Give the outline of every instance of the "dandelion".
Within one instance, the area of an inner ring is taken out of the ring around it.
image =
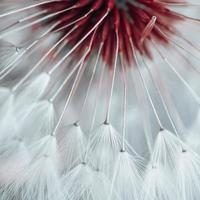
[[[0,4],[0,196],[0,200],[81,200],[198,200],[200,195],[199,118],[200,93],[199,89],[200,71],[199,67],[200,59],[200,20],[199,16],[200,6],[198,0],[93,0],[2,0]]]

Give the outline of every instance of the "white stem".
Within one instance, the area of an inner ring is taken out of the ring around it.
[[[107,108],[106,121],[104,122],[109,123],[110,121],[110,117],[111,107],[113,94],[114,90],[114,86],[116,74],[117,64],[118,57],[119,45],[119,39],[118,32],[116,32],[116,49],[114,63],[112,74],[112,80],[111,84],[110,93],[108,100],[108,106]]]
[[[53,25],[46,31],[36,40],[33,42],[22,51],[19,55],[20,56],[18,56],[5,67],[0,73],[0,75],[3,75],[0,77],[0,81],[1,80],[7,76],[11,71],[15,69],[16,65],[15,65],[17,61],[31,49],[36,46],[39,42],[40,41],[46,37],[57,25],[57,23],[56,23]]]
[[[105,18],[108,14],[109,13],[109,9],[98,22],[86,33],[86,35],[81,38],[81,39],[69,52],[61,59],[60,60],[49,73],[50,73],[50,74],[60,66],[65,60],[67,58],[72,54],[70,53],[73,53],[82,42],[94,31]]]
[[[59,119],[53,132],[52,135],[56,135],[56,133],[64,117],[64,115],[67,109],[72,97],[75,92],[81,77],[81,76],[85,69],[85,67],[84,63],[85,59],[83,59],[83,62],[82,62],[80,67],[79,68],[76,76],[71,89],[69,95],[67,99],[63,110],[60,117],[59,118]],[[85,57],[86,59],[86,57],[90,51],[94,40],[94,35],[95,37],[96,29],[93,34],[88,48],[86,52]]]
[[[99,78],[99,82],[97,88],[96,92],[97,91],[95,100],[94,109],[92,117],[91,125],[89,131],[90,132],[93,130],[95,121],[96,113],[97,113],[98,103],[100,93],[103,81],[104,74],[105,68],[105,61],[102,66],[102,70]]]
[[[61,114],[54,130],[52,134],[52,135],[56,135],[58,129],[64,117],[64,115],[67,109],[73,95],[75,91],[79,81],[80,77],[80,76],[82,73],[82,71],[84,67],[84,62],[82,62],[80,67],[79,68],[79,69],[76,76],[73,84],[68,97],[66,101],[65,105]]]
[[[127,81],[125,68],[123,59],[123,55],[121,54],[120,53],[120,58],[122,59],[120,59],[122,70],[122,75],[124,90],[124,96],[123,111],[123,120],[122,135],[122,151],[125,151],[125,146],[126,130],[126,116],[127,112],[126,114],[127,110]]]
[[[0,31],[0,33],[4,32],[16,25],[31,19],[36,17],[42,14],[44,14],[48,11],[44,10],[42,11],[40,11],[31,15],[28,16],[20,19],[15,22],[4,28],[2,28],[4,29]]]
[[[179,44],[175,41],[169,37],[167,37],[169,36],[165,34],[159,27],[155,25],[156,29],[162,34],[165,39],[166,37],[166,40],[170,42],[170,43],[176,47],[177,47],[183,50],[190,55],[199,61],[200,61],[200,58],[192,53],[184,47],[183,46]]]
[[[183,7],[199,7],[200,5],[200,3],[196,3],[182,2],[178,3],[174,2],[175,3],[164,2],[163,0],[162,4],[169,6],[173,6],[178,7],[176,6],[180,7],[178,6]]]
[[[40,59],[32,69],[28,72],[24,78],[20,81],[19,82],[13,89],[14,91],[17,90],[18,87],[32,74],[41,64],[48,56],[62,41],[66,39],[69,34],[75,30],[75,26],[74,29],[73,29],[60,39],[57,43],[53,45],[47,53]],[[51,74],[50,71],[49,74]]]
[[[99,48],[96,60],[92,73],[89,83],[86,94],[84,100],[80,113],[79,117],[80,115],[80,119],[82,115],[87,101],[89,94],[92,84],[96,70],[98,62],[99,62],[100,55],[103,47],[103,43],[101,43]]]
[[[12,33],[17,32],[29,27],[41,22],[50,18],[55,17],[55,16],[63,13],[70,10],[71,9],[72,9],[71,7],[54,13],[48,15],[36,20],[25,25],[20,27],[18,27],[14,29],[12,29],[4,33],[2,33],[0,34],[0,38],[6,37],[8,35]]]
[[[0,18],[5,17],[9,15],[15,14],[21,12],[25,11],[29,9],[41,6],[49,3],[57,2],[61,2],[64,0],[48,0],[50,1],[45,1],[31,5],[27,6],[26,7],[15,10],[2,14],[0,14]]]
[[[173,65],[162,53],[156,46],[157,45],[153,44],[155,48],[163,60],[170,68],[178,78],[189,91],[194,98],[195,100],[198,104],[199,106],[200,102],[200,98],[193,89],[194,88],[191,88],[189,84],[187,82],[182,76],[176,69]]]
[[[55,30],[57,32],[62,30],[78,22],[88,16],[93,10],[91,8],[91,10],[86,13],[86,14],[79,18],[61,27]]]
[[[51,96],[50,102],[53,102],[56,98],[58,95],[62,90],[66,84],[78,68],[79,66],[83,64],[84,60],[86,55],[85,54],[77,64],[76,64],[68,75],[58,89],[52,97]]]
[[[150,68],[146,62],[142,59],[143,63],[149,74],[154,86],[156,89],[158,93],[162,103],[164,107],[164,109],[169,119],[173,129],[177,137],[179,137],[179,135],[175,124],[170,114],[167,103],[166,103],[165,99],[164,99],[161,91],[155,80],[153,75],[150,69]]]
[[[162,128],[163,130],[163,126],[158,114],[152,99],[150,94],[145,80],[141,71],[138,61],[137,57],[135,52],[133,43],[132,38],[129,38],[131,45],[133,56],[135,60],[138,73],[139,73],[142,83],[147,94],[147,96],[153,110],[153,112],[156,118],[158,124],[161,130]]]
[[[56,49],[52,56],[52,58],[56,58],[66,45],[67,45],[68,41],[66,40],[64,41],[62,42],[64,43],[60,44],[60,45],[57,49],[57,51]]]

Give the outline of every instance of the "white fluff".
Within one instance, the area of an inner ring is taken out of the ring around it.
[[[43,200],[56,200],[63,199],[62,193],[60,190],[61,186],[60,185],[58,172],[54,162],[52,161],[51,157],[46,156],[48,155],[43,155],[35,160],[28,166],[15,183],[14,187],[13,188],[15,196],[18,196],[19,199],[24,200],[36,200],[34,199]]]
[[[15,136],[20,129],[21,127],[22,129],[21,124],[24,119],[33,120],[35,116],[30,118],[30,116],[29,116],[32,109],[34,103],[38,101],[41,98],[44,93],[50,79],[50,78],[45,72],[32,80],[28,81],[19,92],[16,93],[6,88],[1,87],[0,90],[0,96],[1,94],[0,101],[1,106],[0,111],[0,139],[11,137]],[[52,114],[52,108],[50,108],[48,114]],[[37,113],[34,113],[34,115],[37,115]],[[47,117],[51,118],[51,115]]]
[[[57,145],[56,137],[51,135],[46,135],[48,136],[43,137],[39,140],[38,140],[29,146],[28,148],[33,160],[37,159],[41,157],[48,156],[46,157],[51,157],[51,158],[56,166],[58,166],[59,162],[58,146]]]
[[[168,170],[161,167],[157,165],[157,167],[150,165],[147,168],[145,175],[144,182],[141,192],[142,196],[142,199],[147,200],[175,200],[176,198],[175,183],[174,185],[175,180],[174,178]]]
[[[176,195],[175,187],[176,173],[175,174],[176,168],[176,162],[179,156],[179,154],[182,150],[182,142],[175,136],[170,132],[166,130],[163,130],[158,133],[153,152],[151,156],[151,159],[147,167],[145,174],[143,189],[142,194],[144,200],[155,200],[159,199],[166,200],[171,200],[175,199]]]
[[[15,105],[17,110],[20,110],[20,108],[24,108],[24,107],[29,105],[37,101],[41,98],[45,91],[47,87],[50,80],[50,76],[46,73],[41,73],[41,74],[32,79],[27,81],[20,89],[16,94],[15,97],[16,95]]]
[[[154,166],[156,167],[157,165],[160,167],[166,168],[170,170],[174,169],[176,165],[176,161],[179,155],[179,152],[181,152],[183,146],[181,145],[183,144],[174,134],[167,130],[163,130],[159,132],[157,136],[154,148],[153,153],[152,152],[150,163]]]
[[[103,174],[99,171],[94,171],[96,170],[90,168],[87,164],[84,163],[77,166],[67,174],[63,177],[62,181],[63,185],[63,189],[65,194],[65,199],[74,200],[81,200],[79,199],[86,200],[105,200],[109,199],[110,196],[111,186],[110,182],[108,181],[104,174]]]
[[[17,138],[14,138],[9,140],[0,142],[0,186],[1,184],[5,185],[13,181],[18,179],[18,176],[21,171],[29,164],[30,160],[30,156],[28,150],[21,139]]]
[[[12,195],[17,197],[21,200],[36,200],[34,199],[43,200],[63,200],[63,196],[61,190],[59,171],[59,165],[57,151],[56,138],[53,136],[46,136],[29,147],[30,154],[32,157],[32,159],[28,165],[24,167],[23,171],[19,174],[17,179],[10,184],[6,186],[4,190],[2,199],[8,200]]]
[[[86,148],[87,145],[85,136],[79,125],[75,124],[72,124],[65,127],[64,126],[58,135],[57,135],[59,147],[59,149],[61,156],[62,161],[64,170],[70,171],[68,170],[70,170],[75,166],[81,163],[84,159]]]
[[[89,146],[87,154],[88,157],[94,167],[104,172],[108,175],[111,175],[113,172],[113,166],[118,155],[122,147],[121,144],[121,139],[119,135],[115,129],[109,124],[103,124],[97,128],[94,132],[95,133],[91,133],[91,137],[89,142]]]
[[[47,101],[41,101],[33,104],[31,108],[27,110],[24,114],[25,115],[23,119],[21,119],[21,121],[19,125],[18,136],[19,134],[21,138],[22,137],[29,143],[33,142],[38,139],[51,133],[54,127],[55,121],[55,112],[53,104]],[[34,121],[34,126],[32,126],[32,122]]]
[[[141,189],[143,182],[142,178],[143,174],[143,168],[144,168],[141,162],[138,158],[135,158],[127,153],[128,152],[120,152],[117,159],[113,169],[114,169],[114,174],[112,180],[111,200],[115,200],[116,193],[122,200],[132,200],[132,199],[136,200],[140,200],[141,198]]]
[[[14,114],[14,109],[13,105],[14,101],[14,96],[9,89],[0,87],[0,92],[0,130],[0,140],[6,139],[12,137],[16,134],[17,128],[17,124],[16,117]]]
[[[190,150],[191,149],[186,149],[185,151],[180,153],[179,159],[176,161],[178,162],[177,167],[177,199],[186,200],[198,200],[200,196],[200,159],[198,155]]]

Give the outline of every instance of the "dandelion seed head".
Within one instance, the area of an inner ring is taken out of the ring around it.
[[[199,133],[199,117],[198,113],[200,104],[199,81],[200,73],[199,66],[200,58],[199,31],[199,12],[200,4],[194,0],[190,2],[177,0],[22,0],[3,0],[0,4],[0,196],[1,200],[152,200],[198,200],[200,195],[200,182]]]

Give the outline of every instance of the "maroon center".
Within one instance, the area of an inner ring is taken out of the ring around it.
[[[182,17],[167,8],[165,4],[160,0],[84,0],[62,0],[64,1],[49,3],[42,7],[42,9],[47,9],[49,14],[56,13],[62,11],[61,13],[56,15],[46,22],[48,24],[54,22],[59,22],[54,30],[60,29],[63,35],[61,37],[65,35],[73,29],[74,31],[67,36],[66,41],[66,45],[74,46],[83,38],[95,27],[94,31],[91,32],[76,49],[72,55],[78,59],[80,59],[86,49],[91,47],[88,56],[92,53],[95,53],[99,47],[103,44],[101,54],[103,58],[110,67],[112,67],[116,52],[117,37],[119,44],[118,52],[122,55],[127,64],[131,64],[134,60],[133,55],[133,49],[138,50],[143,55],[145,55],[151,58],[151,50],[148,46],[148,41],[152,39],[159,43],[167,44],[168,40],[163,33],[168,34],[173,34],[172,25],[178,20],[182,20]],[[99,25],[98,23],[104,15],[105,16]]]

